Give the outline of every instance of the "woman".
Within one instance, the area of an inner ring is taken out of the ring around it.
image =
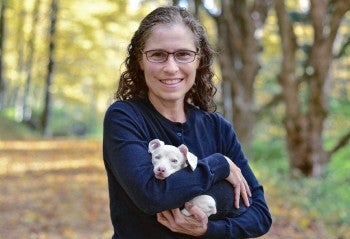
[[[126,69],[121,75],[115,103],[110,106],[105,115],[104,128],[103,155],[108,178],[111,218],[114,229],[113,238],[131,239],[156,238],[164,239],[171,238],[238,238],[257,237],[267,232],[271,224],[271,217],[264,196],[263,189],[256,179],[247,162],[232,126],[223,117],[216,113],[213,98],[215,90],[212,80],[213,74],[212,70],[213,52],[209,44],[203,27],[192,15],[182,8],[171,6],[157,8],[142,20],[128,47],[128,56],[125,61]],[[185,168],[163,180],[159,180],[154,177],[151,156],[148,151],[148,142],[156,138],[176,146],[184,143],[199,159],[197,169],[192,172]],[[199,208],[185,203],[195,196],[209,192],[220,202],[227,202],[226,198],[231,198],[236,208],[245,207],[244,213],[238,215],[234,209],[222,218],[208,218]],[[188,217],[181,214],[180,208],[184,205],[193,215]],[[245,206],[239,205],[242,200]]]

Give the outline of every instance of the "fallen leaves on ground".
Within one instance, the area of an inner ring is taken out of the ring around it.
[[[112,233],[109,216],[107,183],[102,158],[101,141],[62,140],[54,141],[6,141],[0,142],[0,238],[10,239],[15,238],[53,239],[72,238],[110,238]]]
[[[112,234],[112,229],[109,216],[109,204],[107,186],[107,180],[102,159],[101,141],[87,140],[40,140],[36,141],[0,141],[0,238],[13,239],[21,238],[40,239],[97,239],[110,238]],[[302,212],[297,208],[293,209],[275,203],[272,187],[267,192],[267,197],[274,219],[274,223],[269,233],[262,237],[262,239],[329,239],[321,228],[311,220],[300,220]]]

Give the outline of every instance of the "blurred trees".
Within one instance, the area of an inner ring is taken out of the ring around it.
[[[350,138],[350,129],[339,140],[332,149],[326,151],[323,132],[329,109],[330,82],[332,78],[330,71],[334,55],[335,44],[343,44],[336,40],[345,14],[350,11],[350,0],[310,0],[310,6],[305,5],[306,1],[265,1],[221,0],[217,7],[221,10],[216,14],[212,14],[211,9],[207,9],[209,14],[215,18],[218,31],[218,39],[219,59],[222,77],[224,104],[228,102],[229,107],[225,107],[226,118],[233,120],[239,138],[246,150],[250,150],[256,113],[282,101],[284,108],[284,123],[289,160],[292,171],[298,168],[304,175],[321,176],[326,163],[330,160],[331,155],[347,144]],[[254,88],[260,65],[258,57],[261,49],[261,42],[258,37],[259,31],[264,25],[268,12],[269,5],[274,6],[281,43],[282,61],[280,71],[277,77],[281,90],[259,109],[255,108]],[[299,45],[296,35],[297,30],[312,32],[313,40],[305,45]],[[340,47],[342,53],[349,44],[349,35],[348,40],[344,45]],[[205,7],[206,1],[199,2],[195,0],[194,4],[201,4]],[[298,50],[304,52],[301,56],[297,54]],[[289,8],[286,7],[285,2],[289,2]]]
[[[5,13],[7,5],[7,0],[2,0],[0,4],[0,109],[3,108],[4,102],[5,85],[6,81],[5,83],[4,64],[4,52],[5,46],[4,48],[5,36],[5,30],[6,22]]]
[[[51,116],[52,95],[50,90],[53,84],[54,71],[56,58],[55,60],[56,43],[57,39],[56,38],[56,30],[57,20],[58,8],[59,8],[57,0],[52,0],[50,8],[50,19],[49,36],[48,60],[46,77],[46,81],[44,87],[44,96],[45,94],[43,111],[41,117],[41,128],[45,137],[51,136],[51,130],[49,126],[49,120]]]
[[[35,0],[32,13],[32,17],[31,21],[32,21],[28,35],[28,42],[27,44],[28,48],[27,59],[19,60],[19,73],[23,67],[24,69],[25,81],[24,83],[23,96],[19,98],[17,106],[17,118],[26,122],[28,122],[31,120],[32,110],[32,103],[30,95],[30,89],[32,82],[32,75],[33,71],[35,48],[36,36],[36,32],[39,18],[40,0]],[[19,42],[23,43],[23,31],[19,30]],[[23,53],[19,54],[19,58],[23,58]],[[20,62],[24,62],[25,66],[22,67]],[[24,19],[24,15],[25,14],[21,14],[21,19]],[[19,21],[23,24],[24,20]],[[23,50],[23,46],[19,48]],[[23,9],[19,10],[23,12]],[[22,8],[25,6],[21,6]]]
[[[262,0],[247,1],[237,0],[229,1],[223,0],[220,7],[221,11],[220,14],[210,14],[215,20],[218,34],[217,47],[222,78],[223,100],[224,112],[227,119],[235,123],[235,128],[242,144],[248,152],[251,148],[251,144],[253,140],[253,131],[255,123],[255,116],[256,112],[255,105],[254,86],[255,80],[260,68],[261,68],[258,57],[262,49],[261,44],[256,36],[256,32],[263,27],[268,11],[268,0]]]
[[[275,121],[271,126],[282,132],[284,127],[287,148],[291,167],[301,170],[305,175],[319,175],[322,171],[322,167],[330,158],[332,154],[348,143],[350,137],[348,131],[336,142],[332,141],[333,147],[326,150],[324,133],[329,119],[329,100],[338,64],[332,64],[349,58],[350,32],[349,0],[331,0],[311,1],[309,6],[303,6],[310,1],[291,0],[287,1],[261,0],[191,0],[183,1],[173,0],[153,1],[103,0],[94,2],[81,0],[1,0],[0,37],[0,105],[2,111],[14,118],[30,125],[37,130],[51,131],[53,136],[65,136],[85,134],[101,127],[101,121],[105,108],[111,101],[131,35],[138,25],[140,19],[156,6],[166,4],[184,4],[194,12],[206,26],[210,37],[218,52],[218,66],[217,73],[222,87],[219,92],[226,118],[233,121],[238,135],[247,152],[249,152],[257,124],[256,119],[274,117]],[[54,14],[51,8],[51,1],[60,3],[55,31],[50,31],[51,21],[50,14]],[[341,69],[345,77],[349,77],[348,62]],[[344,82],[343,92],[348,92],[349,83]]]
[[[111,100],[117,80],[118,69],[122,62],[128,40],[136,24],[147,9],[134,13],[126,0],[106,0],[92,3],[84,0],[58,0],[60,10],[56,17],[55,31],[53,31],[51,21],[54,19],[50,16],[55,12],[51,9],[51,0],[8,0],[6,11],[1,22],[7,31],[1,35],[3,40],[5,49],[0,52],[4,60],[1,68],[3,80],[1,84],[3,103],[2,111],[19,121],[31,126],[33,129],[45,132],[52,131],[53,136],[66,135],[86,134],[88,123],[94,126],[88,130],[92,131],[100,129],[101,113]],[[1,0],[1,9],[5,12],[5,1]],[[52,117],[48,116],[52,109]]]
[[[284,126],[285,124],[287,146],[291,168],[299,169],[303,174],[307,175],[320,176],[326,163],[330,160],[331,155],[345,145],[350,136],[350,129],[343,138],[342,137],[333,149],[326,151],[324,147],[324,138],[323,134],[326,120],[328,116],[329,106],[329,95],[332,78],[331,71],[331,66],[335,54],[334,50],[339,29],[345,14],[350,11],[350,0],[327,1],[311,0],[308,12],[298,12],[299,16],[303,14],[305,20],[301,21],[302,27],[308,27],[312,29],[313,35],[304,52],[303,60],[298,59],[297,51],[303,46],[298,44],[298,40],[295,32],[297,23],[300,22],[300,17],[297,21],[289,16],[284,1],[274,0],[274,8],[276,13],[282,48],[282,61],[280,73],[278,75],[278,81],[281,86],[285,111]],[[306,94],[306,99],[303,104],[300,97],[301,87],[304,87]],[[302,71],[299,75],[297,70]]]

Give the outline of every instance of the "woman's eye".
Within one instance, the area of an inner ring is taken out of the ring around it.
[[[152,52],[151,57],[159,57],[157,58],[164,57],[166,54],[164,52],[160,51],[154,51],[156,52]]]
[[[190,52],[184,51],[180,51],[176,53],[178,57],[188,57],[192,54]]]

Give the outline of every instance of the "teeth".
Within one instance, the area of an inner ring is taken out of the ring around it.
[[[178,83],[182,80],[180,79],[173,79],[169,80],[162,80],[162,83],[169,84],[169,85]]]

